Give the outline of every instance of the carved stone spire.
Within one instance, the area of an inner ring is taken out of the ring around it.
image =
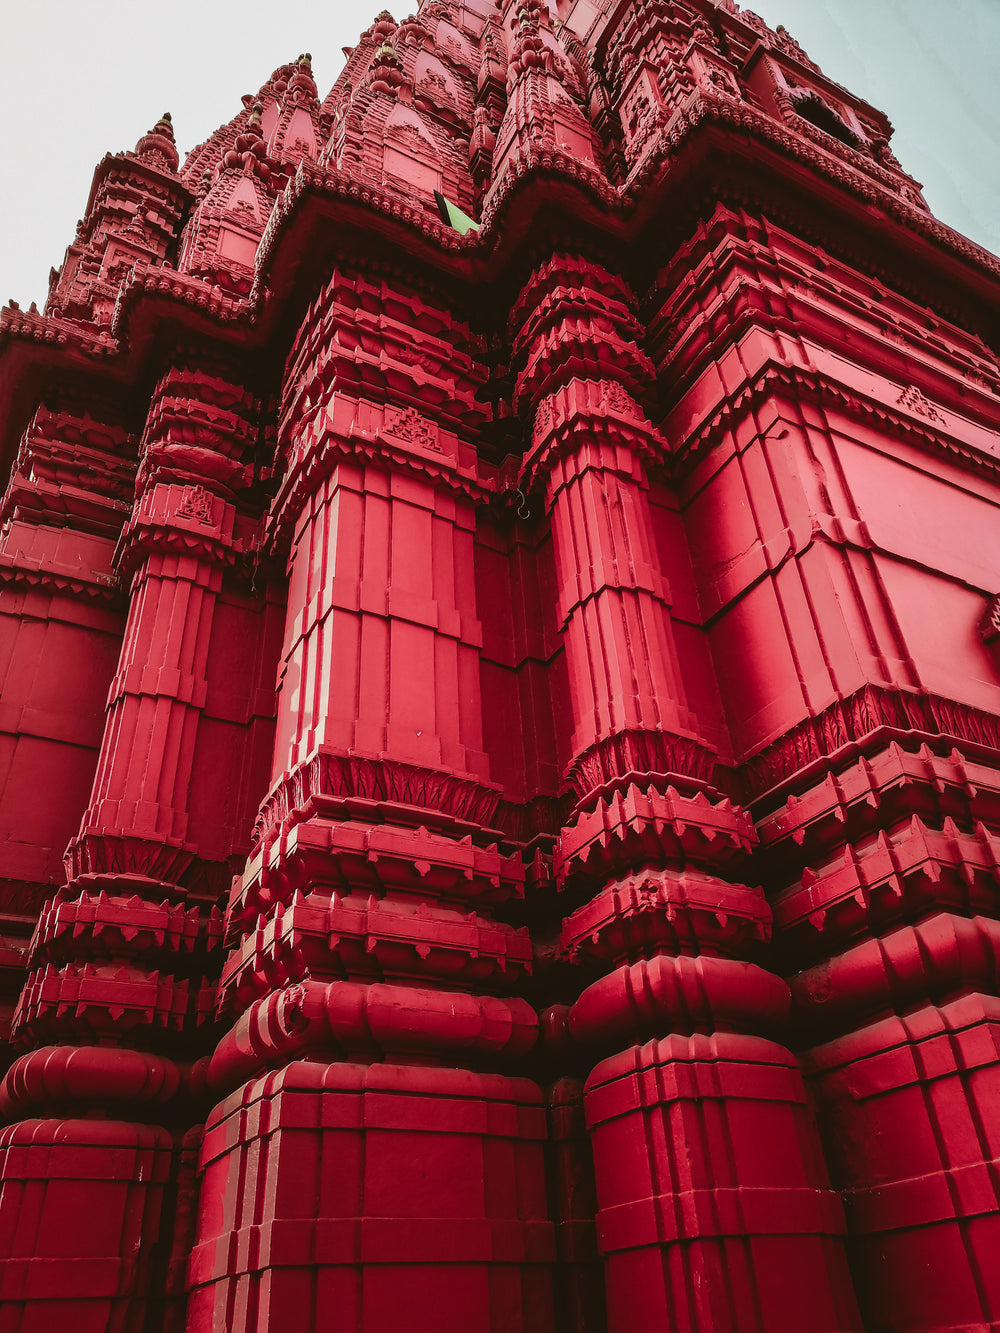
[[[223,167],[228,170],[242,169],[243,174],[256,176],[265,182],[270,179],[271,171],[261,127],[262,107],[260,103],[255,103],[244,128],[236,137],[233,147],[224,153],[222,159]]]
[[[176,147],[171,115],[166,111],[153,128],[138,141],[135,148],[135,155],[141,160],[171,172],[176,172],[179,165],[179,156]]]
[[[368,85],[374,93],[387,93],[397,96],[407,84],[403,64],[391,42],[387,38],[378,50],[368,75]]]
[[[195,274],[231,292],[246,294],[252,285],[257,247],[271,211],[276,180],[261,129],[262,105],[256,101],[231,146],[223,152],[217,172],[186,230],[179,261],[180,270]]]
[[[575,77],[548,24],[548,11],[540,0],[522,0],[516,16],[517,25],[509,57],[507,75],[508,105],[497,136],[491,193],[496,192],[502,179],[511,172],[518,173],[546,160],[564,158],[576,175],[582,166],[602,171],[603,154],[596,133],[565,84]]]
[[[279,113],[268,141],[268,154],[276,164],[286,164],[286,169],[292,169],[305,157],[315,160],[319,155],[321,141],[318,126],[320,104],[311,69],[312,56],[308,53],[298,56],[294,64],[281,100]]]
[[[487,108],[482,105],[476,105],[474,112],[474,124],[469,147],[470,170],[480,196],[484,193],[492,177],[494,152],[496,144],[496,136],[491,125]]]

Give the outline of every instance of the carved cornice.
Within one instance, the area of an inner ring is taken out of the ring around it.
[[[95,826],[85,822],[81,832],[69,843],[64,860],[68,881],[94,890],[124,895],[140,892],[157,900],[170,896],[216,904],[231,882],[231,872],[225,862],[210,861],[200,856],[195,844],[162,835],[148,837],[111,827]]]
[[[257,844],[293,813],[306,811],[317,797],[331,797],[348,802],[356,802],[355,815],[371,817],[371,802],[400,823],[433,824],[436,816],[449,826],[461,825],[459,836],[491,829],[502,794],[500,786],[488,786],[469,778],[382,758],[342,754],[322,748],[317,754],[280,779],[262,802],[252,836]]]
[[[587,808],[599,798],[607,800],[615,792],[644,781],[655,781],[663,784],[691,779],[695,790],[707,788],[712,781],[716,766],[716,753],[696,739],[660,731],[632,729],[606,738],[575,758],[567,773],[567,780],[578,799],[573,815]]]
[[[892,219],[989,273],[992,278],[1000,278],[1000,259],[905,200],[873,176],[851,164],[849,154],[855,152],[833,140],[821,147],[744,101],[702,90],[668,120],[653,149],[638,165],[622,191],[622,203],[637,207],[642,204],[643,195],[663,176],[694,129],[703,124],[734,127],[807,166],[865,204],[877,203]]]
[[[7,338],[54,348],[67,348],[91,361],[114,356],[119,350],[118,339],[102,329],[44,315],[36,310],[22,311],[13,303],[0,309],[0,347]]]
[[[645,465],[653,461],[667,459],[668,448],[660,433],[652,426],[630,392],[618,381],[573,378],[556,392],[543,397],[535,414],[530,448],[523,461],[519,474],[520,485],[527,489],[543,492],[553,484],[553,470],[589,447],[592,455],[586,466],[601,466],[625,475],[646,486]]]
[[[836,346],[850,359],[883,374],[890,349],[897,364],[912,360],[914,374],[961,376],[965,385],[1000,396],[1000,366],[982,337],[959,328],[961,314],[949,326],[944,305],[935,306],[940,320],[904,297],[900,283],[894,290],[873,273],[858,282],[866,267],[863,255],[847,252],[842,244],[814,257],[801,250],[802,232],[782,216],[787,233],[721,203],[657,275],[648,295],[650,348],[659,370],[678,381],[692,379],[721,358],[747,329],[757,328],[798,341],[816,317],[837,322],[837,332],[824,335],[826,347]]]
[[[298,514],[311,494],[345,462],[415,477],[470,503],[490,503],[499,485],[477,469],[463,465],[453,449],[434,448],[400,433],[400,426],[394,426],[392,414],[399,409],[366,403],[380,412],[383,420],[370,430],[350,428],[346,433],[333,424],[333,414],[324,408],[317,408],[310,422],[298,425],[295,453],[288,465],[269,515],[266,542],[271,553],[285,549]]]
[[[692,434],[674,447],[671,470],[674,475],[685,475],[733,430],[739,422],[777,395],[783,394],[834,407],[861,421],[876,424],[886,433],[955,462],[994,474],[1000,472],[1000,454],[993,457],[935,429],[926,412],[917,413],[929,423],[924,425],[907,415],[895,411],[881,400],[869,398],[814,371],[771,362],[766,365]],[[905,387],[901,392],[898,405],[907,407]]]
[[[248,541],[233,533],[234,507],[201,485],[179,485],[172,482],[158,482],[143,493],[125,527],[115,553],[115,568],[123,578],[131,574],[147,556],[168,553],[192,557],[219,566],[234,566],[251,554]]]
[[[853,761],[858,743],[876,740],[881,744],[904,735],[917,735],[931,745],[956,742],[1000,753],[1000,717],[940,696],[869,685],[810,718],[804,720],[775,741],[741,761],[735,770],[743,801],[752,801],[793,779],[799,786],[810,780],[806,771],[846,750]]]
[[[72,597],[109,605],[117,609],[122,604],[123,592],[120,582],[115,578],[94,573],[91,579],[61,573],[41,565],[29,565],[24,562],[24,557],[12,557],[0,554],[0,585],[21,590],[41,590],[50,594]]]
[[[305,980],[309,975],[340,974],[390,981],[425,979],[430,985],[450,982],[472,990],[484,986],[508,988],[532,971],[532,951],[528,934],[469,909],[471,895],[459,904],[424,901],[418,913],[412,904],[390,893],[375,895],[354,878],[331,898],[328,880],[311,893],[307,869],[304,886],[271,910],[266,927],[251,930],[229,956],[220,979],[219,1008],[224,1012],[243,1006],[283,984]],[[431,838],[411,833],[412,854],[419,858],[429,853],[424,878],[412,875],[411,890],[430,892],[438,878]],[[279,873],[285,884],[296,878],[295,849],[282,860]],[[374,843],[371,868],[382,872],[386,839]],[[351,842],[342,852],[333,841],[327,861],[353,860]],[[316,831],[321,843],[333,830],[298,827],[297,832]],[[366,833],[386,832],[399,838],[401,831],[383,827]],[[330,938],[335,940],[336,961],[330,956]]]

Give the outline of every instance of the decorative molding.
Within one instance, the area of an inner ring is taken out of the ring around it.
[[[916,694],[903,690],[869,685],[800,723],[766,747],[742,760],[736,767],[738,786],[745,801],[755,800],[769,790],[795,777],[812,764],[829,759],[840,751],[883,733],[915,733],[933,743],[943,738],[1000,752],[1000,717],[934,694]]]
[[[384,418],[384,428],[387,433],[416,447],[436,453],[444,453],[437,430],[429,420],[411,408],[400,409],[388,408]]]
[[[502,794],[499,787],[491,788],[472,779],[391,760],[340,754],[324,749],[279,781],[271,790],[261,806],[254,828],[254,841],[259,843],[279,824],[297,812],[302,812],[317,795],[393,807],[394,820],[406,822],[405,811],[410,809],[412,818],[424,822],[430,811],[478,829],[490,829]]]
[[[197,522],[209,525],[213,524],[214,501],[210,493],[203,486],[197,485],[192,487],[186,487],[176,511],[178,517],[189,518]]]
[[[1000,594],[996,594],[990,601],[980,622],[979,628],[981,637],[984,643],[991,646],[997,643],[1000,638]]]
[[[895,411],[882,400],[868,399],[817,372],[770,362],[748,381],[684,442],[676,446],[671,460],[674,475],[684,475],[747,416],[777,394],[784,393],[813,402],[828,404],[863,421],[876,424],[890,434],[918,444],[921,448],[967,466],[993,473],[1000,472],[1000,451],[994,456],[962,443],[950,436],[921,426],[910,417]]]
[[[896,400],[897,404],[931,421],[935,421],[945,424],[946,419],[924,396],[919,389],[911,385],[905,388]]]

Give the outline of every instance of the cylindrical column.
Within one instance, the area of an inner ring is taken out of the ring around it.
[[[532,967],[528,934],[494,918],[493,908],[524,893],[521,852],[491,824],[501,796],[483,754],[479,656],[481,645],[473,565],[474,503],[484,497],[468,432],[479,370],[464,353],[469,334],[422,295],[405,329],[406,295],[392,295],[392,318],[373,312],[376,291],[363,276],[337,272],[315,302],[289,363],[279,445],[287,473],[271,518],[277,542],[288,543],[289,587],[272,789],[260,808],[256,847],[230,901],[229,926],[235,945],[222,974],[221,1013],[234,1025],[213,1056],[210,1081],[220,1100],[208,1122],[202,1160],[204,1206],[191,1274],[189,1333],[219,1328],[260,1333],[279,1320],[286,1333],[311,1333],[330,1309],[345,1333],[379,1333],[402,1319],[414,1333],[468,1330],[551,1333],[553,1232],[548,1220],[544,1163],[545,1107],[537,1085],[496,1070],[531,1050],[539,1027],[533,1009],[510,993]],[[387,359],[411,365],[411,345],[421,347],[422,378],[403,395],[380,382]],[[357,330],[378,320],[370,393],[360,394]]]
[[[815,1097],[833,1179],[844,1197],[858,1295],[868,1326],[893,1333],[924,1333],[992,1328],[1000,1305],[992,1258],[1000,1204],[995,1175],[1000,1005],[1000,922],[996,918],[998,843],[987,822],[996,820],[997,770],[981,747],[973,759],[948,742],[947,754],[933,751],[921,735],[906,735],[901,725],[882,735],[869,724],[860,757],[845,748],[829,774],[798,787],[759,824],[776,877],[787,884],[773,899],[785,957],[799,962],[790,979],[807,1077]]]
[[[181,364],[169,369],[154,392],[142,448],[135,504],[117,549],[118,575],[131,580],[129,611],[89,806],[67,854],[68,883],[43,907],[31,946],[28,979],[16,1009],[13,1039],[27,1054],[15,1061],[0,1089],[0,1115],[9,1122],[0,1172],[0,1245],[9,1275],[2,1327],[20,1332],[57,1325],[132,1330],[165,1316],[170,1243],[160,1230],[174,1214],[174,1179],[187,1077],[168,1055],[187,1061],[198,1055],[198,1032],[213,1016],[214,973],[222,934],[219,892],[228,879],[217,845],[207,857],[189,829],[196,764],[220,761],[219,744],[200,734],[211,682],[210,649],[224,570],[236,562],[241,544],[234,490],[250,477],[240,457],[255,438],[259,404],[237,385]]]
[[[4,1258],[0,1278],[0,1327],[21,1332],[69,1327],[81,1333],[131,1333],[142,1326],[150,1306],[149,1295],[165,1192],[171,1174],[173,1141],[166,1129],[111,1120],[27,1119],[0,1131],[0,1245]]]
[[[609,1329],[622,1333],[658,1326],[709,1333],[841,1332],[860,1328],[844,1252],[842,1208],[829,1184],[797,1063],[787,1050],[764,1037],[786,1014],[789,994],[784,983],[747,960],[767,937],[771,917],[761,892],[736,882],[755,834],[747,816],[712,788],[713,758],[686,703],[671,620],[669,586],[656,558],[645,465],[661,445],[636,399],[646,370],[628,294],[609,274],[579,260],[546,265],[521,296],[519,395],[538,403],[528,474],[545,498],[551,521],[573,722],[568,774],[579,799],[557,842],[556,873],[567,900],[581,904],[564,919],[562,941],[568,958],[608,973],[585,990],[569,1013],[569,1031],[578,1043],[606,1056],[587,1079],[585,1105],[596,1171],[599,1243],[605,1256]]]
[[[335,1312],[337,1328],[372,1332],[404,1324],[417,1333],[504,1333],[512,1329],[552,1330],[552,1232],[547,1216],[542,1155],[546,1116],[536,1086],[527,1081],[464,1071],[383,1064],[298,1062],[248,1084],[214,1109],[203,1147],[200,1234],[191,1258],[188,1333],[247,1333],[276,1328],[313,1331]]]

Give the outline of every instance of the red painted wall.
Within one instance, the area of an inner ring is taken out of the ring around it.
[[[180,165],[169,118],[98,167],[86,215],[44,311],[0,313],[0,390],[8,487],[0,508],[0,998],[8,1067],[0,1092],[0,1330],[316,1331],[616,1333],[659,1327],[703,1333],[937,1333],[1000,1328],[995,1278],[1000,799],[996,541],[1000,420],[995,314],[1000,263],[937,223],[893,155],[885,116],[826,79],[789,36],[727,2],[560,3],[445,0],[402,22],[376,18],[323,101],[301,56]],[[442,222],[434,188],[479,224],[464,235]]]

